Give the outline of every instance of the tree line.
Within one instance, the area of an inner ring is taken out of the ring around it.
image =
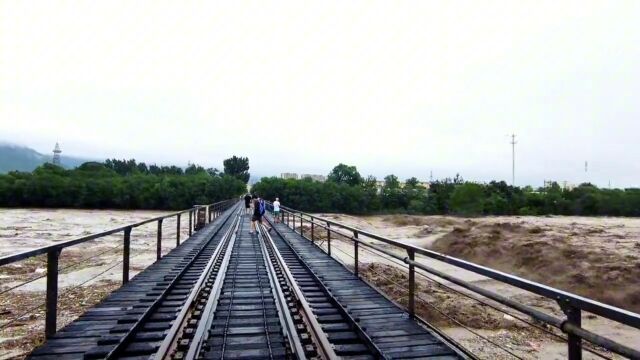
[[[542,215],[553,214],[557,215],[612,216],[640,216],[640,188],[621,189],[602,189],[588,183],[582,184],[572,189],[563,189],[556,183],[540,188],[510,186],[503,181],[493,181],[489,183],[478,183],[465,181],[459,176],[431,182],[427,188],[420,185],[419,181],[414,177],[402,182],[394,175],[385,176],[383,184],[380,188],[374,176],[362,177],[355,166],[339,164],[329,174],[326,182],[319,182],[308,179],[297,180],[272,177],[262,179],[252,187],[252,191],[268,199],[279,197],[283,205],[304,211],[315,212],[340,212],[356,214],[391,213],[429,214],[474,216],[483,215]]]
[[[175,210],[188,208],[196,204],[207,204],[235,197],[246,192],[246,183],[249,177],[249,159],[235,156],[224,161],[224,172],[214,168],[206,169],[198,165],[193,164],[184,169],[176,166],[166,166],[148,165],[143,162],[138,163],[134,159],[128,160],[109,159],[104,162],[88,162],[70,171],[52,164],[45,164],[37,168],[32,172],[20,172],[16,171],[0,175],[0,207],[50,207],[108,209],[158,209]]]

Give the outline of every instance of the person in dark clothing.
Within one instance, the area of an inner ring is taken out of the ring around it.
[[[258,224],[263,224],[262,219],[266,211],[266,205],[263,199],[257,197],[253,202],[253,211],[250,234],[255,233],[257,228]],[[270,226],[267,230],[269,233],[272,229]]]
[[[245,212],[246,214],[250,214],[251,212],[251,208],[250,210],[251,204],[251,196],[250,194],[246,194],[244,198],[245,204]]]

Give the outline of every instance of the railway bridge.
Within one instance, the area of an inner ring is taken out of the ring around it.
[[[545,329],[556,328],[555,334],[567,342],[567,357],[581,360],[583,353],[606,358],[619,355],[629,358],[640,358],[639,350],[583,328],[581,324],[582,312],[588,312],[640,330],[640,315],[461,260],[402,243],[296,210],[284,208],[278,219],[267,213],[266,220],[253,234],[250,230],[250,217],[238,201],[229,200],[168,215],[178,217],[176,247],[163,257],[161,253],[163,216],[72,241],[0,258],[0,266],[47,253],[46,341],[29,354],[27,358],[36,360],[63,359],[469,359],[479,358],[416,313],[417,304],[424,300],[417,291],[416,276],[436,276],[447,286],[479,295],[487,305],[497,309],[508,309],[521,315],[520,320]],[[59,329],[57,324],[58,258],[64,248],[100,237],[121,232],[123,236],[123,285],[69,324]],[[434,269],[420,259],[427,258],[447,263],[555,300],[566,314],[566,318],[559,318]],[[396,302],[362,276],[360,255],[364,250],[382,256],[405,272],[406,301]],[[129,274],[131,229],[154,221],[158,222],[157,261],[130,279]],[[180,217],[189,214],[189,238],[180,242]],[[492,345],[503,349],[507,355],[519,356],[498,342],[484,338]]]

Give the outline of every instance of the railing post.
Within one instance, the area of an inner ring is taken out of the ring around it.
[[[46,306],[45,329],[46,338],[50,338],[56,333],[57,327],[57,310],[58,288],[58,270],[59,256],[61,251],[56,249],[57,250],[52,250],[47,253],[47,265]]]
[[[176,233],[176,247],[180,245],[180,230],[181,214],[177,214],[177,218]]]
[[[328,251],[327,252],[330,257],[331,255],[331,239],[330,224],[331,223],[327,222],[327,247]]]
[[[285,223],[284,222],[284,211],[281,211],[281,215],[280,213],[281,218],[281,222]]]
[[[188,232],[189,236],[192,236],[193,220],[193,209],[189,211],[189,228]]]
[[[568,360],[582,360],[582,340],[579,336],[572,334],[568,334]],[[567,317],[567,322],[572,324],[578,327],[581,327],[581,310],[567,303],[560,302],[561,308]]]
[[[409,263],[409,289],[408,308],[410,316],[413,317],[415,316],[415,266]],[[413,262],[415,259],[415,251],[411,249],[407,250],[409,259]]]
[[[123,259],[123,270],[122,281],[123,285],[129,281],[129,277],[130,245],[130,236],[132,228],[127,226],[124,231],[124,236]]]
[[[300,217],[300,235],[304,237],[303,232],[303,217],[301,212]]]
[[[157,248],[156,250],[157,260],[160,260],[162,256],[162,228],[163,220],[162,218],[158,220],[157,227]]]
[[[359,232],[355,231],[353,232],[354,238],[354,273],[358,278],[359,274],[359,260],[358,262],[359,256],[358,257],[359,252],[358,250],[359,248],[358,233]]]
[[[314,221],[312,216],[311,221],[311,239],[312,243],[316,243],[314,241]]]
[[[209,204],[207,207],[207,215],[208,223],[211,223],[212,219],[211,214],[211,207]]]

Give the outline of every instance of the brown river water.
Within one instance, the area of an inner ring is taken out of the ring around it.
[[[324,216],[400,241],[432,249],[580,294],[635,311],[640,310],[640,287],[635,270],[640,270],[640,219],[565,217],[486,217],[469,219],[439,216],[410,216],[402,215],[357,217],[345,215],[328,214]],[[12,209],[0,209],[0,256],[16,253],[118,227],[168,213],[159,211]],[[59,328],[68,323],[119,285],[122,277],[122,233],[71,247],[63,251],[61,256]],[[0,330],[0,360],[23,357],[42,340],[44,309],[38,306],[44,301],[45,279],[46,256],[40,256],[0,268],[0,292],[29,280],[33,281],[16,289],[0,295],[0,326],[14,320],[11,325]],[[520,357],[528,359],[561,359],[566,357],[566,345],[519,322],[512,317],[488,308],[474,301],[418,278],[421,295],[437,304],[440,310],[476,332],[503,345]],[[438,269],[558,316],[563,316],[554,303],[531,294],[466,271],[428,259],[418,259]],[[418,310],[422,316],[483,358],[512,359],[511,355],[490,345],[465,329],[426,307],[418,305]],[[392,263],[367,251],[361,251],[360,258],[364,276],[402,304],[407,300],[387,281],[389,276],[402,281],[405,274]],[[156,222],[132,230],[131,239],[131,277],[156,260]],[[640,347],[640,332],[585,313],[582,324],[624,344]],[[163,254],[175,247],[176,225],[174,218],[163,222]],[[347,255],[353,248],[347,243],[335,241],[333,254],[348,265],[354,260]],[[181,239],[188,238],[187,219],[182,217]],[[596,358],[585,353],[585,358]],[[33,307],[39,308],[26,314]]]

